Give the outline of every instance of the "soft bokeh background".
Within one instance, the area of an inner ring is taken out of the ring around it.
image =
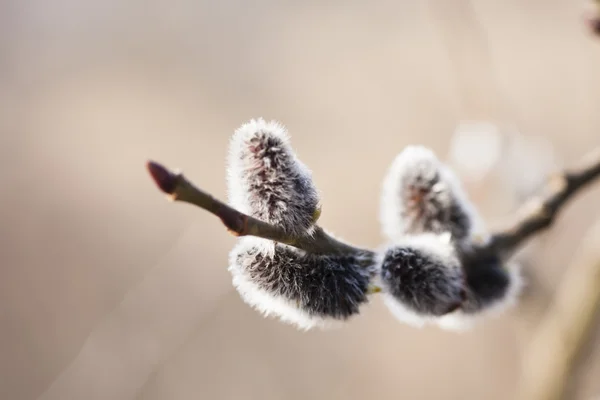
[[[509,399],[514,393],[519,376],[520,358],[553,291],[568,266],[583,234],[600,214],[600,190],[590,190],[569,205],[551,232],[537,239],[522,256],[531,277],[530,291],[518,308],[465,334],[407,327],[395,321],[377,299],[343,329],[303,333],[254,312],[238,298],[227,271],[227,254],[234,241],[213,216],[187,205],[169,203],[154,188],[143,167],[148,157],[182,169],[199,185],[224,199],[225,156],[229,137],[235,128],[252,117],[276,118],[288,126],[298,155],[312,168],[323,198],[322,224],[343,238],[366,247],[382,243],[377,219],[380,182],[390,161],[406,144],[421,143],[442,155],[461,154],[452,160],[458,168],[494,148],[493,144],[468,141],[452,152],[457,126],[464,120],[493,121],[514,134],[488,173],[466,183],[491,225],[502,221],[540,177],[561,165],[568,165],[600,142],[600,44],[582,29],[580,4],[569,0],[451,0],[355,1],[129,0],[0,0],[0,8],[0,312],[0,400],[149,399]],[[600,395],[600,344],[597,340],[581,359],[570,397],[581,400]]]

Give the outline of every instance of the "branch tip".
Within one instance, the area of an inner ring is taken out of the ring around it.
[[[168,170],[162,165],[156,162],[152,161],[147,161],[146,165],[147,169],[154,181],[161,191],[169,195],[173,196],[177,185],[177,176]]]

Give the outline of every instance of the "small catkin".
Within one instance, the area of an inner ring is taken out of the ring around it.
[[[482,229],[480,221],[474,208],[462,187],[458,178],[447,166],[440,162],[431,150],[420,146],[408,146],[394,160],[384,180],[381,199],[380,218],[384,233],[390,241],[407,235],[428,232],[439,234],[450,233],[454,242],[468,241],[478,229]]]
[[[358,313],[360,306],[366,302],[370,283],[375,274],[375,266],[365,265],[366,258],[360,255],[313,255],[286,245],[274,244],[263,239],[249,237],[240,239],[230,254],[230,264],[229,269],[233,276],[233,283],[245,302],[266,315],[275,315],[285,322],[292,323],[305,330],[316,326],[326,326],[329,322],[343,321]]]
[[[439,235],[428,233],[403,238],[387,248],[382,257],[380,276],[382,283],[384,302],[397,318],[412,325],[421,325],[430,320],[456,310],[461,304],[464,298],[464,275],[461,266],[447,235]]]
[[[231,140],[228,161],[228,191],[230,204],[240,211],[269,223],[279,226],[289,233],[298,235],[310,229],[314,223],[319,209],[319,197],[310,172],[306,166],[297,158],[289,143],[289,137],[285,128],[275,121],[267,122],[261,118],[247,122],[236,130]]]

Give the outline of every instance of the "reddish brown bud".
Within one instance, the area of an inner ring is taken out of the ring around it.
[[[148,161],[146,165],[149,172],[151,176],[156,184],[164,193],[169,194],[173,194],[175,190],[177,182],[177,176],[168,170],[160,164],[153,161]]]

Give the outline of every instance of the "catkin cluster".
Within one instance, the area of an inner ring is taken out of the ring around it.
[[[380,219],[387,243],[375,258],[370,254],[312,254],[294,247],[257,237],[241,237],[230,254],[229,269],[233,277],[233,283],[243,300],[264,314],[277,316],[284,321],[305,329],[345,320],[358,313],[374,287],[381,287],[385,304],[399,320],[418,326],[431,323],[448,328],[462,327],[484,311],[503,308],[517,294],[520,282],[517,270],[508,268],[495,258],[480,260],[468,256],[484,232],[476,211],[465,194],[457,177],[426,148],[413,146],[407,148],[395,158],[384,181],[381,199]],[[230,145],[227,182],[230,205],[251,216],[280,227],[289,235],[311,235],[320,212],[319,193],[315,186],[309,169],[299,160],[291,147],[286,129],[278,123],[257,119],[242,125],[233,135]]]
[[[274,315],[286,322],[293,323],[304,329],[325,325],[329,322],[344,320],[358,313],[361,305],[366,302],[370,283],[375,275],[375,265],[366,265],[361,254],[347,255],[315,255],[287,245],[256,237],[241,238],[230,254],[230,264],[229,269],[233,276],[233,283],[245,301],[266,315]],[[252,216],[281,227],[286,231],[295,235],[310,234],[319,213],[319,196],[309,170],[295,155],[290,145],[287,131],[280,124],[259,119],[250,121],[235,132],[231,141],[228,164],[228,188],[230,205]]]
[[[384,289],[383,300],[398,319],[417,326],[432,323],[444,328],[459,329],[470,325],[474,318],[490,311],[501,311],[513,302],[521,287],[520,271],[516,265],[503,265],[497,257],[471,257],[477,247],[487,240],[485,228],[474,206],[468,198],[458,178],[450,168],[442,163],[431,150],[420,146],[408,146],[394,159],[384,180],[380,208],[380,220],[384,234],[389,242],[381,267],[381,276]],[[410,248],[411,257],[399,256]]]

